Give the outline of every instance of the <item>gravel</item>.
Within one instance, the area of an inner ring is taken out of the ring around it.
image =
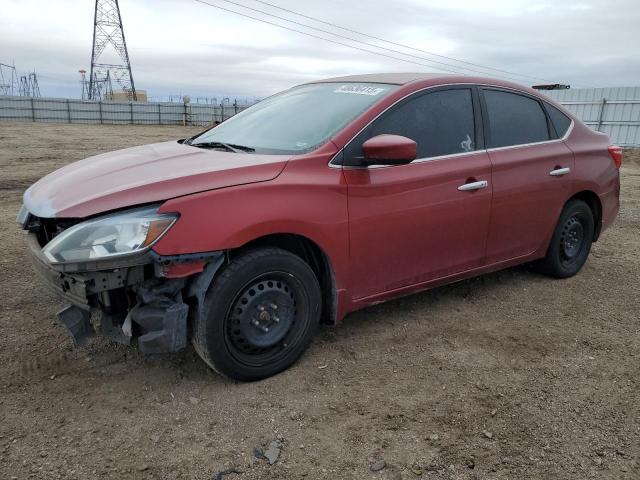
[[[640,478],[640,336],[638,312],[640,293],[640,164],[627,155],[622,171],[623,206],[614,227],[604,233],[580,275],[566,280],[551,280],[519,267],[410,296],[349,315],[341,326],[323,328],[310,349],[293,368],[265,381],[241,384],[217,376],[202,363],[191,347],[174,355],[145,357],[135,350],[97,339],[81,350],[72,350],[66,334],[52,319],[63,303],[46,291],[29,266],[23,234],[13,225],[23,190],[33,181],[63,164],[103,151],[195,134],[195,128],[144,126],[99,126],[0,122],[1,258],[0,301],[0,478],[71,479],[116,478],[209,479],[234,464],[244,473],[229,475],[240,480],[282,478],[354,479],[371,478],[369,458],[384,459],[387,467],[374,474],[380,478],[417,478],[410,466],[422,465],[424,478],[463,479],[533,479]],[[253,447],[283,438],[285,445],[274,464],[253,458]],[[478,432],[494,433],[492,441]]]

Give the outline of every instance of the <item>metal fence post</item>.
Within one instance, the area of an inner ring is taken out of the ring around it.
[[[35,114],[35,110],[33,97],[30,98],[31,111],[32,121],[34,122],[36,121]]]
[[[69,99],[66,99],[67,113],[68,124],[69,123],[71,123],[71,116],[70,103]]]
[[[161,105],[162,104],[158,103],[158,124],[161,125],[162,125],[161,112]]]
[[[134,123],[133,110],[133,102],[130,102],[130,123],[132,124]]]
[[[596,130],[600,133],[601,129],[603,121],[605,108],[608,99],[604,98],[602,100],[599,116],[598,122]]]
[[[99,102],[99,116],[100,124],[103,124],[103,107],[101,99]]]

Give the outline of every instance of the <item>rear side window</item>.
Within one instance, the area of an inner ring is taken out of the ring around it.
[[[549,115],[551,121],[554,127],[559,138],[563,138],[568,130],[571,123],[571,119],[554,106],[545,102],[546,108]]]
[[[508,92],[495,90],[483,90],[489,120],[489,147],[493,148],[533,143],[545,141],[550,139],[546,115],[538,101],[526,96]]]
[[[370,125],[351,142],[345,151],[345,165],[359,165],[363,157],[361,145],[371,137],[383,134],[403,135],[417,142],[417,158],[426,158],[467,152],[475,150],[475,130],[472,94],[470,89],[451,89],[432,92],[410,98],[388,111]]]

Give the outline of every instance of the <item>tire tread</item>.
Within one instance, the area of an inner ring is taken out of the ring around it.
[[[223,267],[219,273],[215,276],[208,290],[205,298],[203,312],[193,319],[192,332],[192,343],[197,353],[208,366],[221,375],[241,380],[254,380],[262,377],[249,377],[242,375],[238,375],[219,365],[212,356],[209,344],[208,332],[209,314],[212,304],[215,300],[216,293],[226,286],[237,275],[254,262],[271,257],[285,257],[296,262],[308,270],[315,280],[315,287],[319,296],[320,287],[313,271],[303,259],[286,250],[275,247],[265,247],[248,251],[233,259]],[[293,361],[301,355],[310,343],[319,324],[319,310],[315,314],[312,336],[308,336],[300,352]]]

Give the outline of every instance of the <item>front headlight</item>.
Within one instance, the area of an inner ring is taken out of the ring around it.
[[[144,207],[119,213],[110,214],[80,223],[62,232],[44,247],[42,251],[49,261],[53,263],[79,262],[111,258],[141,252],[147,249],[163,235],[173,224],[178,216],[174,214],[157,214],[157,207]]]

